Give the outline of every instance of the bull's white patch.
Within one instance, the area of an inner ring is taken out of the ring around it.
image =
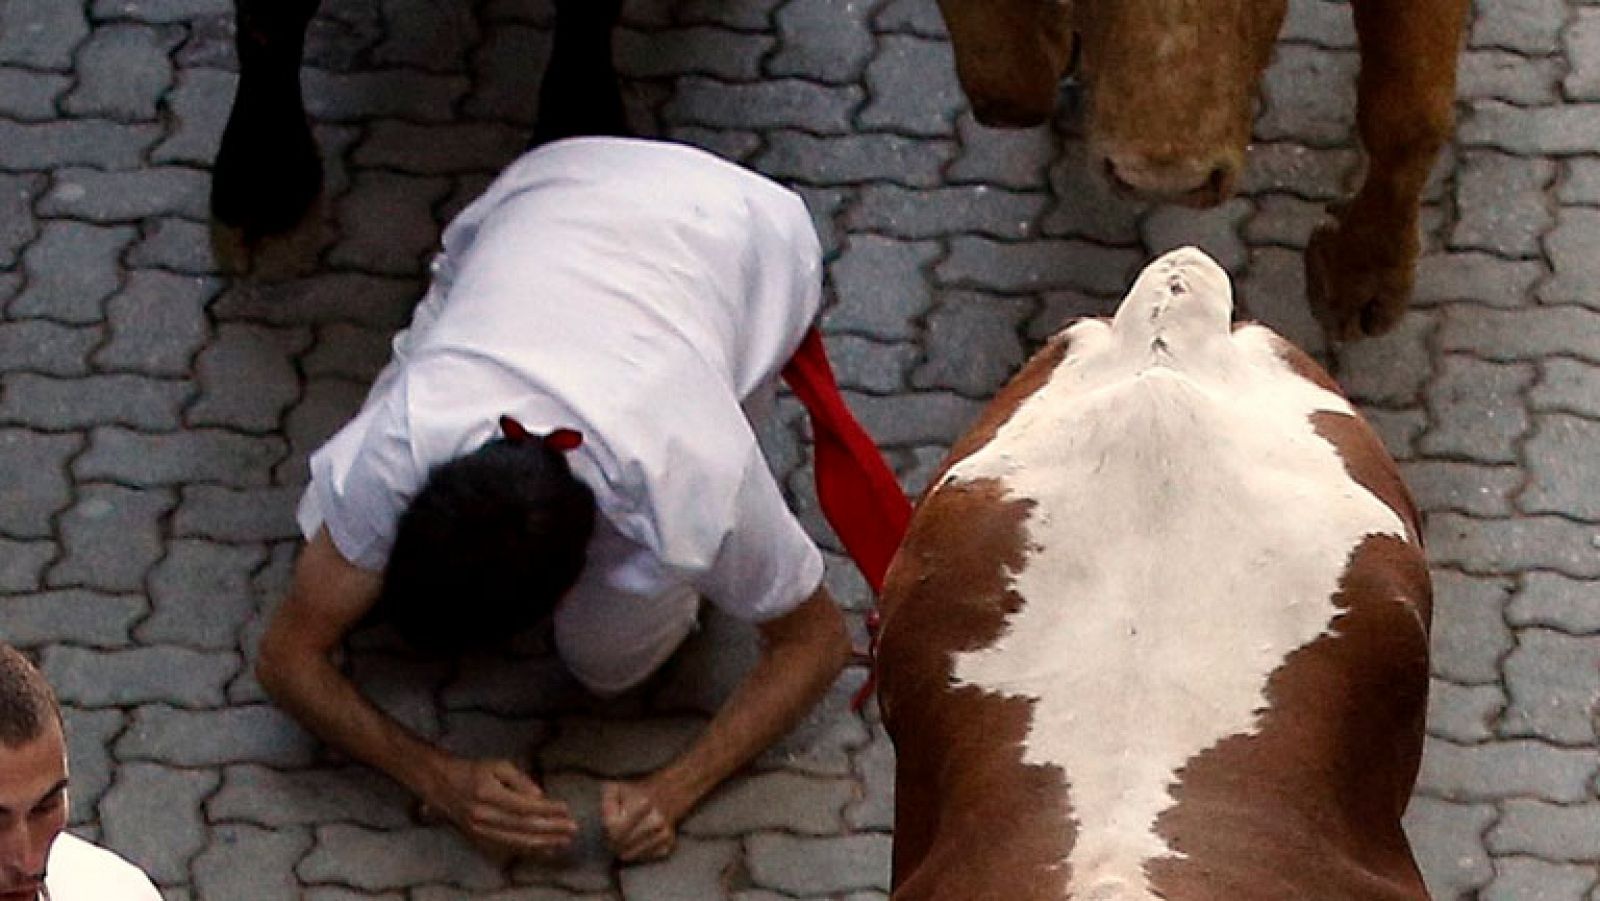
[[[1269,331],[1255,326],[1230,331],[1231,291],[1225,272],[1201,252],[1186,248],[1159,259],[1146,270],[1110,324],[1093,320],[1075,325],[1068,354],[1040,390],[1021,405],[990,443],[952,468],[945,481],[998,479],[1008,498],[1033,501],[1026,527],[1030,548],[1010,582],[1024,602],[993,646],[956,657],[956,682],[1036,702],[1023,761],[1063,769],[1078,833],[1070,858],[1072,898],[1154,899],[1143,865],[1174,853],[1155,830],[1157,817],[1174,802],[1169,790],[1184,762],[1229,736],[1252,733],[1266,704],[1264,685],[1289,654],[1325,634],[1338,611],[1331,600],[1353,549],[1369,534],[1406,535],[1398,515],[1348,476],[1335,449],[1313,431],[1312,413],[1351,413],[1346,400],[1297,376],[1280,356]]]

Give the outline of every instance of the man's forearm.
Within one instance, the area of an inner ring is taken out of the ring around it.
[[[851,647],[841,616],[821,588],[808,603],[818,605],[805,614],[807,621],[789,635],[765,642],[759,660],[698,739],[685,754],[648,780],[657,790],[657,795],[672,820],[680,820],[710,791],[786,733],[820,700],[849,659]]]

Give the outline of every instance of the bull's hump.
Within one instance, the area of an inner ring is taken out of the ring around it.
[[[1349,477],[1336,449],[1314,431],[1313,413],[1350,411],[1344,399],[1298,377],[1282,359],[1272,334],[1254,326],[1230,332],[1226,312],[1188,310],[1190,328],[1156,354],[1149,345],[1162,331],[1120,332],[1126,305],[1112,324],[1086,323],[1047,382],[1015,411],[991,442],[950,469],[946,480],[995,479],[1009,497],[1032,501],[1026,527],[1030,547],[1010,583],[1023,603],[992,647],[958,655],[952,671],[958,683],[1035,702],[1023,761],[1064,771],[1077,832],[1069,863],[1072,898],[1152,899],[1144,864],[1175,853],[1156,831],[1156,818],[1174,802],[1169,791],[1185,762],[1228,737],[1255,733],[1267,704],[1264,686],[1291,653],[1326,634],[1338,611],[1332,601],[1352,551],[1370,534],[1407,534],[1395,512]],[[1151,305],[1125,321],[1150,325],[1173,311],[1151,317]]]

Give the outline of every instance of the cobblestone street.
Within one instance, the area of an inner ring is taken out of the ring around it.
[[[549,0],[326,0],[311,30],[303,81],[329,177],[314,218],[292,235],[249,251],[208,223],[209,172],[236,79],[230,0],[0,0],[0,637],[36,652],[68,711],[74,828],[140,863],[171,899],[226,901],[497,898],[668,901],[887,898],[894,754],[875,717],[848,710],[866,671],[854,666],[808,722],[689,819],[669,862],[619,868],[605,854],[594,817],[597,778],[645,774],[692,737],[756,653],[752,631],[716,615],[648,688],[609,703],[587,698],[533,639],[503,653],[457,660],[418,656],[380,627],[362,631],[347,665],[364,689],[406,724],[454,749],[528,760],[552,791],[587,813],[579,856],[565,868],[493,862],[423,815],[402,788],[318,745],[268,702],[250,672],[261,627],[285,590],[298,537],[293,518],[310,452],[356,410],[417,298],[440,230],[526,143],[553,18]],[[1481,0],[1462,61],[1458,129],[1427,193],[1417,304],[1394,334],[1331,353],[1341,381],[1378,427],[1424,510],[1437,599],[1429,748],[1407,824],[1436,899],[1600,901],[1600,7],[1592,0]],[[990,132],[968,116],[934,0],[628,0],[616,46],[633,119],[642,132],[699,144],[796,187],[811,206],[829,257],[828,345],[853,407],[915,492],[977,411],[1041,341],[1074,315],[1108,312],[1145,259],[1178,244],[1199,243],[1232,270],[1245,310],[1329,360],[1303,296],[1302,249],[1327,204],[1354,183],[1354,32],[1343,2],[1294,0],[1263,102],[1241,195],[1209,213],[1125,205],[1088,176],[1070,91],[1054,129]],[[869,595],[815,509],[800,407],[786,397],[765,440],[807,524],[830,551],[830,583],[859,633]]]

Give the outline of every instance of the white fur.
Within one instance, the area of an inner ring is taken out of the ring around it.
[[[1263,687],[1289,654],[1327,633],[1337,611],[1331,600],[1352,551],[1367,535],[1406,535],[1398,515],[1348,476],[1334,447],[1315,433],[1310,417],[1317,412],[1351,413],[1346,400],[1294,374],[1260,326],[1230,331],[1232,300],[1227,274],[1201,252],[1187,247],[1159,259],[1144,272],[1110,324],[1090,320],[1072,327],[1069,353],[1038,392],[1022,404],[989,444],[952,468],[945,482],[999,479],[1007,498],[1033,501],[1026,526],[1030,547],[1010,586],[1025,602],[993,646],[956,657],[956,682],[1035,702],[1024,762],[1063,769],[1078,833],[1070,857],[1072,898],[1153,899],[1143,865],[1175,853],[1155,831],[1156,819],[1174,802],[1169,790],[1184,763],[1227,737],[1254,732],[1267,703]]]

